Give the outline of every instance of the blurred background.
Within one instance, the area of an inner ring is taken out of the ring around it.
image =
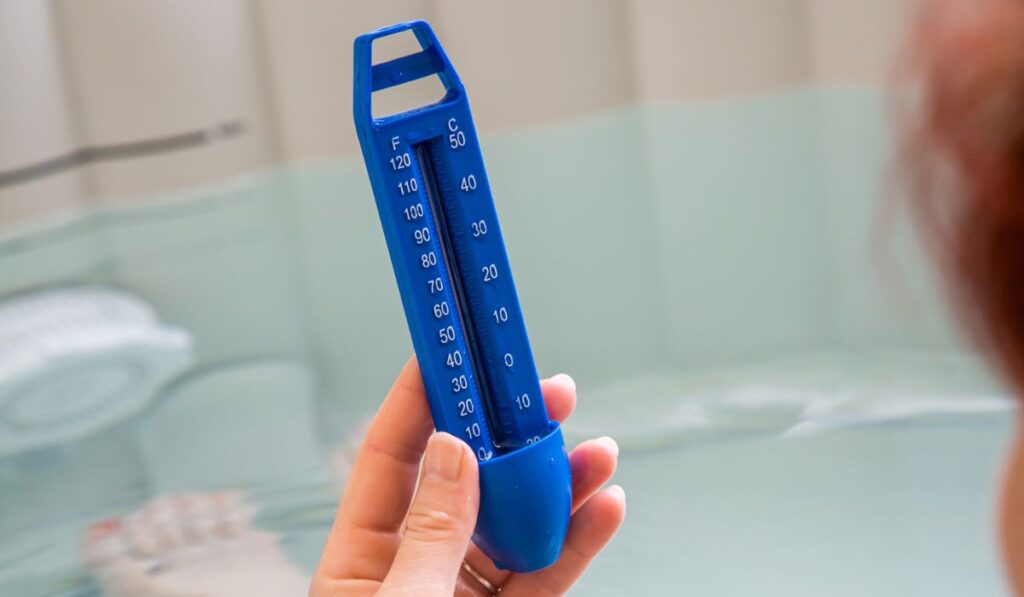
[[[887,87],[914,4],[909,0],[584,0],[502,3],[421,0],[396,3],[308,0],[132,2],[128,0],[0,1],[0,593],[9,595],[220,594],[183,563],[161,577],[178,546],[169,530],[201,516],[179,508],[149,517],[155,498],[186,495],[201,505],[232,490],[233,515],[276,538],[282,567],[308,576],[318,557],[357,429],[374,410],[412,349],[352,122],[352,40],[364,31],[416,17],[430,21],[468,89],[536,358],[542,374],[571,373],[580,388],[580,407],[566,428],[569,438],[613,434],[624,450],[618,479],[631,498],[626,527],[580,585],[579,594],[616,595],[628,590],[701,595],[985,595],[1003,592],[990,529],[991,489],[1009,427],[1011,404],[955,334],[890,183],[892,146]],[[97,540],[96,521],[114,519],[136,534],[114,549]],[[429,85],[381,101],[384,110],[430,103],[439,97]],[[383,48],[378,61],[413,52],[411,38]],[[251,575],[235,563],[216,574]],[[118,589],[140,573],[150,584]]]

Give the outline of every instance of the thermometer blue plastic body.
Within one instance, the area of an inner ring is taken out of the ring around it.
[[[355,42],[354,119],[435,426],[464,440],[478,457],[480,476],[481,500],[474,541],[499,566],[522,572],[543,568],[557,561],[567,529],[571,504],[571,481],[564,441],[558,424],[548,419],[465,90],[428,23],[418,21],[399,24],[358,37]],[[372,117],[371,93],[436,74],[447,91],[438,103],[379,119]],[[411,29],[422,51],[377,65],[372,64],[372,41]]]

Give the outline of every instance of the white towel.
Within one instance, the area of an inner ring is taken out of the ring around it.
[[[149,306],[126,292],[99,286],[81,286],[48,289],[15,296],[0,302],[0,455],[67,442],[93,434],[140,411],[167,380],[184,370],[192,361],[192,340],[187,332],[162,324]]]

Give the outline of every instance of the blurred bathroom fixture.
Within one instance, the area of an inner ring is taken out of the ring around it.
[[[186,331],[160,323],[152,308],[138,298],[120,290],[90,285],[47,289],[16,295],[0,302],[0,456],[70,441],[92,434],[138,412],[151,399],[157,388],[187,367],[192,362],[192,338]]]

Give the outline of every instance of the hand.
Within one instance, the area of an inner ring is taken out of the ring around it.
[[[310,590],[311,597],[331,597],[343,595],[490,595],[500,589],[502,597],[560,595],[567,591],[619,528],[625,515],[625,496],[618,486],[601,489],[614,473],[619,448],[609,437],[585,441],[571,452],[573,513],[560,560],[543,570],[523,575],[500,570],[471,542],[479,501],[478,470],[475,457],[465,443],[446,433],[434,433],[418,365],[414,358],[408,362],[373,419],[355,461]],[[560,375],[540,382],[550,418],[563,422],[574,410],[576,399],[575,383],[568,376]]]

